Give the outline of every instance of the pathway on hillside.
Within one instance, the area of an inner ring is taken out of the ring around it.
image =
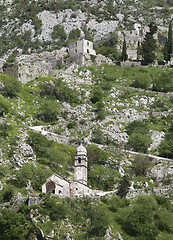
[[[34,127],[29,127],[33,130],[40,133],[48,138],[48,140],[52,140],[57,142],[60,143],[65,144],[69,144],[69,140],[70,140],[68,137],[57,134],[47,131],[43,130],[44,126],[32,126]],[[173,162],[173,159],[166,158],[149,154],[145,154],[143,153],[137,152],[126,150],[121,149],[122,152],[131,154],[136,155],[141,155],[150,157],[154,159],[154,160],[161,161]],[[112,147],[107,146],[105,147],[104,145],[96,144],[97,145],[101,148],[103,148],[109,151],[109,150],[113,150],[116,151],[117,147]]]

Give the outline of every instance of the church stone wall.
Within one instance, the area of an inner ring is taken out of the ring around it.
[[[74,179],[84,184],[87,184],[87,167],[81,166],[75,166],[75,168]]]
[[[48,193],[49,191],[49,189],[47,189],[47,185],[49,182],[53,182],[55,185],[55,189],[50,189],[51,192],[57,195],[61,195],[63,196],[70,197],[70,183],[66,180],[62,178],[55,174],[53,174],[46,182],[46,183],[42,185],[42,192],[44,193]],[[54,190],[54,192],[51,191]]]
[[[88,196],[92,195],[92,189],[91,189],[85,185],[81,183],[77,182],[71,182],[71,196],[74,197]]]

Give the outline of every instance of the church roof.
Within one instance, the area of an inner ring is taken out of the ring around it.
[[[76,155],[80,155],[83,154],[87,155],[87,151],[85,147],[81,144],[80,145],[76,150]]]

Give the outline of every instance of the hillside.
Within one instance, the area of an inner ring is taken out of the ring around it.
[[[88,151],[89,162],[88,183],[94,189],[108,191],[116,189],[123,179],[123,175],[127,176],[131,186],[126,195],[131,198],[139,194],[150,194],[163,195],[172,199],[172,151],[171,147],[172,137],[172,93],[164,93],[171,89],[165,87],[172,85],[172,69],[156,68],[132,68],[103,65],[99,67],[82,67],[75,69],[75,73],[67,74],[61,70],[61,79],[40,77],[24,85],[7,75],[1,75],[1,177],[1,202],[6,202],[12,198],[15,206],[22,196],[24,201],[29,193],[33,198],[36,193],[40,193],[41,186],[53,172],[65,177],[72,178],[75,146],[83,139]],[[45,219],[45,225],[39,224],[47,238],[53,228],[61,240],[61,234],[54,225],[47,229],[48,224],[59,222],[62,229],[67,234],[65,226],[61,224],[66,215],[72,217],[71,212],[66,212],[69,207],[68,202],[61,217],[58,211],[55,217],[51,214],[51,209],[46,213],[40,209],[39,215],[43,216],[50,215],[51,220]],[[164,86],[164,92],[154,91],[150,88],[153,81],[158,81],[156,77],[168,74]],[[80,239],[79,234],[84,234],[83,230],[75,227],[77,223],[67,221],[73,230],[69,233],[76,239]],[[111,230],[116,235],[119,231],[119,227]],[[34,210],[32,204],[29,211],[32,216]],[[41,197],[42,204],[54,204],[43,202],[47,200]],[[123,234],[134,235],[125,229]],[[146,76],[150,76],[150,81],[147,86]],[[90,236],[97,236],[94,229]],[[114,220],[105,224],[112,226]],[[34,131],[43,132],[46,137]],[[105,207],[108,200],[103,199]],[[116,202],[121,200],[114,196]],[[140,82],[140,88],[135,88]],[[81,203],[76,202],[76,208]],[[104,227],[102,234],[107,230]],[[58,199],[59,205],[62,200]],[[99,202],[96,200],[96,207]],[[154,157],[159,155],[163,157]]]
[[[6,59],[9,54],[14,53],[14,56],[22,54],[27,54],[33,52],[42,52],[47,50],[52,51],[63,46],[67,46],[68,42],[72,40],[80,35],[80,36],[97,41],[107,38],[109,34],[117,31],[132,30],[133,23],[140,23],[143,29],[152,21],[154,21],[160,29],[161,35],[165,36],[169,23],[173,15],[173,5],[171,0],[154,0],[150,1],[146,0],[134,1],[127,0],[121,1],[118,0],[114,1],[109,0],[101,1],[45,1],[41,0],[37,1],[31,1],[27,0],[17,1],[13,0],[7,1],[2,0],[0,9],[1,15],[0,24],[1,28],[0,33],[0,55]]]
[[[173,240],[172,204],[173,198],[173,74],[173,69],[170,64],[160,66],[155,63],[145,66],[134,67],[136,62],[129,58],[129,66],[122,67],[115,64],[120,58],[124,36],[126,37],[128,53],[135,51],[141,31],[144,35],[140,38],[143,42],[150,22],[154,21],[158,28],[154,38],[156,42],[156,60],[163,61],[163,50],[170,22],[173,16],[173,4],[171,0],[149,0],[81,1],[46,1],[0,0],[0,58],[0,212],[0,240],[35,239],[69,239],[80,240],[84,239],[149,240]],[[87,150],[88,164],[88,187],[96,192],[95,196],[65,197],[42,193],[42,186],[53,173],[70,182],[74,181],[75,168],[74,164],[75,152],[81,141]],[[85,60],[83,66],[72,60],[68,50],[69,43],[84,37],[89,41],[93,41],[97,55],[85,55]],[[142,30],[132,28],[139,25]]]

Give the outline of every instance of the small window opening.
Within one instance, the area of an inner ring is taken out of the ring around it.
[[[77,53],[77,49],[75,49],[75,53]]]
[[[77,42],[75,42],[76,47],[77,46]]]
[[[87,42],[88,47],[89,46],[89,42]]]
[[[60,189],[59,192],[60,195],[62,193]]]
[[[78,163],[81,163],[81,158],[78,158]]]
[[[89,49],[87,49],[87,53],[89,53]]]
[[[52,193],[55,194],[55,190],[52,190]]]

